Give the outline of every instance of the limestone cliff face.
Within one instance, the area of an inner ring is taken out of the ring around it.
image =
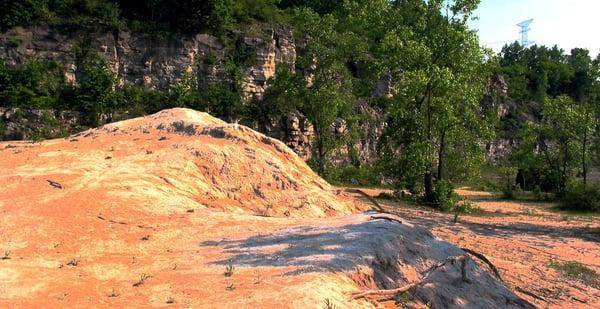
[[[143,86],[150,89],[166,89],[186,76],[197,80],[200,88],[216,84],[233,82],[226,66],[227,47],[216,37],[206,34],[186,35],[174,34],[164,37],[142,33],[124,31],[89,34],[85,34],[49,26],[41,26],[24,29],[16,28],[0,35],[0,59],[10,65],[22,63],[29,58],[58,62],[65,67],[65,80],[76,85],[78,78],[78,61],[76,51],[83,47],[95,51],[105,59],[121,85],[131,84]],[[233,32],[233,42],[250,53],[248,63],[241,67],[241,85],[243,100],[262,99],[267,87],[267,80],[275,75],[277,65],[285,63],[293,66],[297,56],[305,47],[306,42],[296,42],[290,29],[283,27],[265,27],[258,29]],[[0,111],[1,130],[0,139],[31,139],[41,130],[51,137],[76,132],[83,120],[79,114],[56,111],[23,110],[16,113],[14,108]],[[292,112],[272,120],[273,124],[263,125],[262,131],[284,142],[304,159],[308,160],[311,155],[311,142],[315,132],[306,117],[299,112]],[[365,127],[366,136],[356,145],[361,161],[366,162],[376,159],[376,146],[383,123],[381,118],[375,126]],[[381,117],[363,105],[358,102],[357,113],[365,112],[370,116]],[[390,92],[383,83],[377,90],[386,93]],[[332,130],[340,129],[332,124]]]
[[[172,34],[167,37],[125,31],[110,33],[100,33],[83,35],[79,33],[66,32],[57,28],[45,26],[26,29],[14,29],[0,35],[0,58],[8,64],[21,63],[30,57],[54,61],[63,64],[66,69],[66,80],[77,83],[77,67],[76,48],[81,47],[90,47],[106,59],[121,85],[127,83],[145,86],[152,89],[164,89],[177,82],[186,74],[197,79],[202,83],[210,83],[223,82],[226,78],[223,58],[224,47],[216,37],[207,34],[187,35]],[[266,34],[261,37],[252,37],[241,32],[237,34],[246,45],[255,52],[255,60],[252,66],[243,69],[242,87],[247,98],[256,97],[260,98],[265,90],[266,80],[274,75],[276,64],[283,62],[294,63],[296,56],[295,46],[291,31],[283,28],[263,29]]]
[[[242,82],[242,89],[246,100],[253,98],[261,99],[266,89],[266,81],[275,75],[276,68],[277,64],[282,63],[294,64],[296,59],[296,46],[291,31],[286,29],[269,29],[266,36],[262,38],[254,37],[244,36],[244,44],[254,49],[256,53],[256,57],[254,65],[246,69],[246,73]]]
[[[264,129],[268,135],[283,141],[296,153],[304,160],[309,160],[311,156],[311,142],[314,135],[314,129],[306,117],[301,112],[293,111],[276,120]]]

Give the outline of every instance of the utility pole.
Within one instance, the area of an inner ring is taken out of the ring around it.
[[[524,21],[523,21],[516,25],[521,28],[520,33],[520,44],[524,47],[526,47],[533,44],[535,42],[529,41],[528,36],[529,31],[531,30],[530,25],[533,21],[533,19],[529,19]]]

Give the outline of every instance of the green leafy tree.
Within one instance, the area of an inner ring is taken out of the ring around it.
[[[109,68],[105,60],[96,54],[88,53],[84,57],[80,62],[78,69],[78,80],[79,86],[76,92],[76,99],[81,110],[88,115],[88,124],[94,126],[101,124],[103,120],[102,117],[115,108],[117,102],[114,92],[115,83],[116,79],[113,73]]]
[[[395,51],[398,55],[389,59],[396,59],[404,70],[404,78],[398,82],[402,95],[396,96],[390,106],[390,113],[393,118],[388,129],[389,153],[396,157],[401,175],[410,185],[421,177],[425,193],[424,200],[431,203],[435,202],[434,173],[437,168],[437,180],[445,179],[445,159],[448,153],[453,152],[471,151],[483,154],[482,143],[489,136],[490,128],[486,125],[485,116],[481,104],[488,71],[485,66],[484,52],[480,49],[476,34],[469,30],[466,23],[478,1],[457,1],[444,7],[444,1],[396,1],[396,8],[401,16],[412,26],[412,35],[399,36],[397,31],[387,38],[388,50]],[[470,157],[462,155],[466,160]]]
[[[40,61],[33,59],[28,59],[22,64],[14,66],[8,66],[0,61],[0,98],[5,106],[21,107],[28,108],[54,108],[62,106],[61,94],[65,87],[64,78],[64,69],[58,64],[54,62]]]
[[[255,120],[263,131],[267,131],[267,127],[269,126],[281,116],[298,109],[302,106],[302,96],[303,92],[306,87],[306,81],[301,73],[297,73],[294,68],[289,65],[283,64],[279,64],[276,69],[275,75],[267,81],[267,88],[262,100],[253,100],[249,106],[249,115],[252,120]]]
[[[524,140],[525,154],[534,157],[528,160],[536,160],[539,167],[540,161],[544,163],[555,185],[555,189],[559,196],[564,196],[567,188],[568,181],[575,176],[574,170],[580,166],[585,183],[587,178],[587,166],[589,159],[590,132],[594,129],[595,124],[594,113],[590,105],[577,103],[568,96],[563,95],[556,98],[547,99],[543,107],[543,119],[541,123],[531,123],[529,133]]]
[[[17,26],[28,26],[48,15],[48,0],[4,0],[0,2],[0,28],[9,28]]]
[[[344,38],[335,30],[339,20],[332,15],[321,16],[310,10],[297,10],[294,21],[298,32],[309,38],[309,42],[306,46],[303,56],[299,57],[298,64],[300,71],[307,75],[300,83],[298,93],[301,99],[300,109],[305,115],[314,128],[315,136],[313,142],[313,160],[319,172],[324,174],[330,153],[342,144],[344,139],[341,132],[336,133],[333,128],[334,122],[338,119],[345,119],[350,110],[353,101],[352,90],[352,79],[346,64],[346,55],[344,47]]]

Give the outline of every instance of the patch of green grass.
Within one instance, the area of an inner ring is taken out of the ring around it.
[[[11,35],[8,40],[8,45],[13,48],[17,48],[22,44],[22,40],[21,38],[17,36]]]
[[[553,193],[536,191],[523,191],[519,189],[514,189],[510,194],[507,192],[496,194],[499,198],[506,200],[518,201],[535,202],[552,202],[556,201],[556,197]]]
[[[579,262],[575,261],[571,261],[563,262],[553,260],[549,263],[549,267],[553,268],[561,273],[566,277],[573,280],[577,280],[582,282],[590,286],[596,287],[600,287],[600,276],[592,269]]]
[[[556,204],[551,207],[548,208],[548,210],[558,213],[559,213],[564,217],[570,219],[577,219],[578,217],[583,218],[600,218],[600,212],[592,212],[573,210],[564,210],[560,204]],[[567,220],[562,220],[565,221]]]

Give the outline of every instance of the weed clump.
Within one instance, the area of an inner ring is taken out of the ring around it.
[[[600,276],[592,269],[579,262],[575,261],[562,262],[554,260],[550,262],[549,267],[554,268],[565,276],[570,279],[581,281],[587,285],[595,287],[600,287]]]
[[[152,277],[144,273],[142,274],[141,274],[139,279],[131,286],[136,287],[138,287],[144,284],[146,280]]]
[[[225,265],[225,269],[224,276],[227,277],[231,277],[233,275],[235,267],[234,266],[231,260]]]

